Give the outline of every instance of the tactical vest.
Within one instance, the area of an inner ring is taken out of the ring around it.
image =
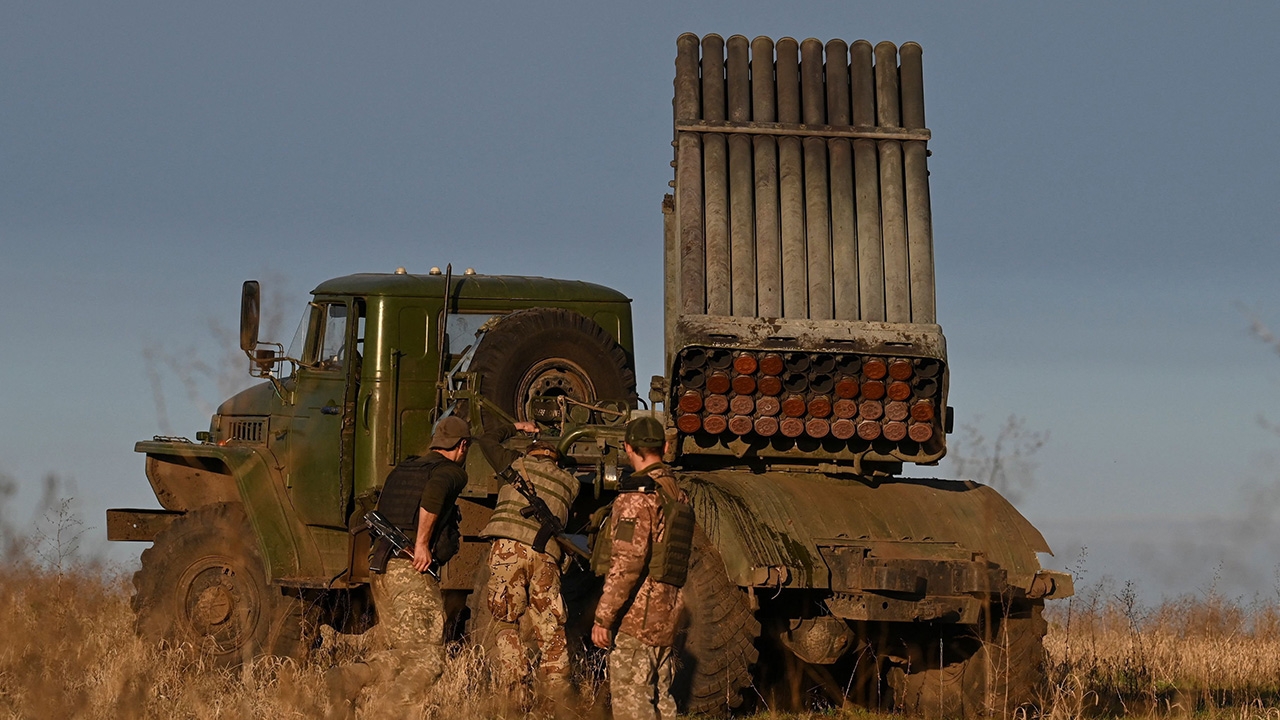
[[[652,544],[646,574],[651,579],[681,588],[686,582],[691,555],[696,518],[692,506],[669,494],[657,482],[638,484],[628,488],[624,483],[623,492],[656,493],[662,503],[663,531],[661,539]],[[607,575],[611,563],[612,547],[612,526],[609,515],[611,508],[607,508],[592,517],[592,526],[597,528],[591,556],[591,568],[596,575]]]
[[[413,540],[416,536],[423,491],[435,467],[449,460],[437,454],[431,454],[426,457],[410,456],[396,466],[388,475],[378,500],[377,509],[393,524]],[[458,513],[455,506],[448,508],[444,516],[437,518],[430,541],[433,559],[442,566],[458,551],[461,536],[458,531]],[[375,545],[373,552],[382,551]]]
[[[570,507],[580,487],[579,479],[547,460],[525,457],[515,461],[512,466],[535,487],[537,494],[546,504],[551,512],[563,523],[567,522]],[[503,484],[499,490],[494,511],[479,536],[490,539],[505,538],[532,545],[540,528],[536,518],[521,516],[520,511],[528,505],[523,496],[513,487]],[[545,552],[558,559],[562,552],[557,542],[548,542]]]
[[[663,538],[653,545],[648,569],[650,577],[657,581],[680,587],[685,584],[690,562],[695,523],[695,515],[691,505],[680,500],[678,496],[672,496],[659,486],[657,492],[662,501],[662,512],[664,520]]]

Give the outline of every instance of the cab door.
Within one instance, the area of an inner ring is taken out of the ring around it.
[[[318,299],[313,303],[306,345],[296,376],[287,442],[286,482],[294,508],[301,520],[307,525],[345,529],[351,496],[354,459],[355,398],[358,391],[364,326],[363,305],[358,299]]]

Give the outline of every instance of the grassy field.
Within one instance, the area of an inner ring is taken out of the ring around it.
[[[1050,681],[1044,709],[1045,717],[1180,715],[1251,717],[1280,717],[1280,602],[1275,598],[1246,601],[1214,595],[1173,599],[1151,608],[1139,604],[1132,587],[1104,584],[1086,588],[1069,603],[1057,603],[1050,612],[1050,629],[1046,641]]]
[[[0,629],[0,718],[311,718],[325,715],[324,669],[361,653],[361,645],[328,642],[306,662],[262,660],[233,672],[212,668],[188,648],[160,648],[143,643],[133,632],[129,580],[83,564],[60,570],[28,562],[9,562],[0,572]],[[1042,708],[1032,715],[1047,718],[1098,717],[1185,717],[1280,718],[1280,602],[1246,602],[1214,596],[1173,600],[1152,608],[1141,606],[1130,588],[1104,585],[1085,588],[1076,599],[1052,606],[1047,640],[1049,683]],[[494,716],[502,713],[487,683],[484,659],[470,649],[459,649],[436,693],[410,717],[439,718]],[[851,708],[797,716],[757,709],[755,717],[877,717]],[[404,717],[386,708],[369,707],[360,717]],[[602,716],[599,701],[584,716]]]

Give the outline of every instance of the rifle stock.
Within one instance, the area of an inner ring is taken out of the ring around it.
[[[372,534],[387,541],[393,549],[392,557],[406,554],[412,559],[414,547],[414,542],[377,510],[371,510],[365,514],[364,518],[366,525]],[[434,559],[428,567],[427,572],[437,579],[439,578],[439,566]],[[371,566],[371,570],[384,573],[386,568],[376,569]]]

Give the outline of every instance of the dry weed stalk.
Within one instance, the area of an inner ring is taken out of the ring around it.
[[[323,673],[329,666],[359,658],[372,647],[369,636],[342,636],[326,631],[321,647],[305,662],[262,658],[234,672],[211,667],[194,648],[149,646],[134,634],[129,582],[82,563],[61,569],[18,559],[0,567],[0,625],[7,631],[0,647],[0,718],[315,718],[326,712]],[[1214,594],[1176,599],[1152,608],[1141,607],[1132,591],[1103,584],[1084,589],[1076,599],[1049,609],[1050,627],[1046,642],[1050,679],[1049,692],[1038,712],[1019,711],[1018,717],[1052,719],[1127,716],[1196,716],[1265,720],[1280,720],[1280,603],[1257,601],[1248,604]],[[521,716],[491,684],[488,659],[479,647],[455,646],[442,680],[417,709],[384,708],[374,698],[366,703],[360,717],[460,718]],[[577,672],[585,717],[604,717],[601,657],[592,654]],[[874,714],[849,708],[828,711],[821,717],[872,718]],[[764,708],[759,717],[818,718],[814,715],[781,715]]]
[[[1214,713],[1226,709],[1231,717],[1272,717],[1280,700],[1280,606],[1270,602],[1231,600],[1211,591],[1203,597],[1185,596],[1151,608],[1141,607],[1129,586],[1116,593],[1106,582],[1085,591],[1071,601],[1069,621],[1066,607],[1053,608],[1046,644],[1050,673],[1050,697],[1044,715],[1055,718],[1117,713],[1126,715]]]
[[[0,627],[5,628],[5,640],[0,645],[0,718],[176,718],[269,718],[281,720],[323,717],[327,707],[323,672],[334,664],[359,659],[373,644],[366,636],[338,636],[326,631],[320,648],[305,662],[263,657],[237,670],[216,669],[192,647],[160,647],[143,642],[134,632],[129,583],[125,577],[107,577],[97,568],[81,566],[60,570],[20,561],[0,566]],[[371,697],[360,713],[361,718],[391,717],[441,719],[518,716],[491,687],[488,661],[480,647],[454,646],[443,677],[417,709],[385,708]],[[580,678],[587,706],[594,705],[599,693],[598,668],[586,668]]]

